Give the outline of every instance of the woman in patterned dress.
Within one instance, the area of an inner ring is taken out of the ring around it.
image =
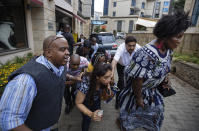
[[[190,23],[188,16],[185,12],[176,12],[175,14],[162,17],[157,23],[153,31],[154,34],[157,38],[144,46],[136,52],[132,59],[131,64],[125,68],[125,86],[124,90],[120,93],[119,97],[120,103],[120,116],[118,120],[123,130],[131,130],[137,128],[143,128],[149,131],[160,131],[161,127],[164,117],[164,104],[162,96],[157,89],[157,86],[165,79],[166,75],[170,72],[171,64],[171,59],[172,51],[179,45],[185,31],[189,27]]]
[[[100,111],[101,105],[101,99],[104,98],[102,95],[104,92],[105,91],[112,92],[111,89],[110,85],[111,79],[112,68],[110,64],[103,63],[99,63],[95,65],[91,75],[85,76],[82,78],[82,82],[77,86],[78,90],[76,98],[76,103],[77,107],[82,113],[83,118],[82,121],[82,131],[88,131],[91,120],[91,119],[94,121],[101,121],[102,117],[103,116],[99,116],[98,112]],[[112,97],[111,93],[110,95],[107,95],[107,98]]]

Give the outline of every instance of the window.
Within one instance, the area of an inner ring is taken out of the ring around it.
[[[98,36],[100,43],[110,43],[108,44],[115,42],[115,40],[114,36],[110,34],[111,35],[100,35]]]
[[[131,6],[135,6],[136,4],[136,0],[132,0]]]
[[[163,8],[163,12],[168,12],[168,8]]]
[[[108,12],[109,0],[104,0],[104,6],[103,15],[108,15]],[[93,3],[93,5],[94,5],[94,4]]]
[[[114,10],[113,15],[114,16],[116,16],[116,12]]]
[[[78,3],[78,11],[82,12],[82,4],[81,0],[79,0]]]
[[[159,18],[159,14],[155,14],[155,18]]]
[[[117,23],[117,32],[121,32],[122,26],[122,21],[120,19]]]
[[[67,2],[70,4],[71,4],[71,0],[64,0]]]
[[[192,26],[196,26],[197,25],[197,21],[199,16],[199,0],[196,0],[195,3],[195,4],[192,15],[191,20],[191,22]]]
[[[156,9],[160,9],[160,2],[156,2]]]
[[[144,12],[141,12],[140,17],[144,17]]]
[[[118,3],[114,2],[113,5],[113,7],[116,7],[116,4]]]
[[[169,6],[169,1],[164,1],[164,6]]]
[[[0,1],[0,13],[1,11],[0,20],[0,53],[3,52],[20,49],[26,48],[28,47],[27,43],[26,28],[25,24],[26,24],[25,20],[25,16],[24,5],[23,0],[12,1],[4,0],[2,1]]]
[[[134,21],[130,20],[129,23],[129,28],[128,33],[132,33],[133,29]]]
[[[133,15],[134,13],[134,9],[130,9],[130,15]]]
[[[91,7],[91,16],[94,17],[94,4],[92,4]],[[92,3],[94,3],[94,0],[92,0]]]
[[[142,4],[141,9],[145,9],[145,3],[143,1]]]

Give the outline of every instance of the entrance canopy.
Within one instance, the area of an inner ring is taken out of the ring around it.
[[[155,24],[158,23],[154,20],[145,19],[141,18],[137,18],[139,19],[137,20],[136,25],[140,25],[146,27],[155,27]]]

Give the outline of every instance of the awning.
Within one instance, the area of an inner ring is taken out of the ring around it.
[[[31,0],[31,3],[33,3],[40,6],[43,6],[43,1],[41,0]]]
[[[61,8],[70,12],[73,12],[73,7],[67,2],[63,0],[54,0],[56,6],[60,7]]]
[[[86,22],[84,19],[79,16],[75,14],[73,14],[74,17],[85,24]]]
[[[55,10],[56,10],[70,17],[73,17],[73,14],[70,12],[66,10],[64,10],[64,9],[57,6],[56,6]]]
[[[156,21],[148,20],[140,18],[139,17],[136,23],[136,25],[141,25],[145,27],[155,27],[155,25],[157,22]]]

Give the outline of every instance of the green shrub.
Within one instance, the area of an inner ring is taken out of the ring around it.
[[[175,53],[173,54],[174,60],[176,60],[188,62],[195,63],[195,64],[199,64],[199,57],[197,57],[197,56],[193,54],[194,55],[185,54]]]
[[[33,56],[33,54],[32,53],[28,53],[25,57],[17,57],[19,56],[15,57],[11,62],[10,60],[8,61],[4,64],[1,63],[0,66],[0,96],[1,98],[1,94],[3,93],[5,87],[8,82],[8,76],[14,71],[18,69],[30,60]]]

